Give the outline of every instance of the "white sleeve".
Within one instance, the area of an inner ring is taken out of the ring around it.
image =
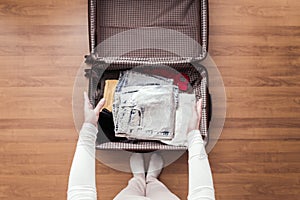
[[[194,130],[188,133],[188,153],[189,161],[188,159],[189,165],[189,183],[188,200],[214,200],[215,198],[212,175],[209,163],[203,142],[201,135],[199,130]]]
[[[93,125],[89,123],[84,123],[80,132],[78,141],[70,172],[69,179],[67,197],[68,200],[77,200],[81,199],[90,200],[96,200],[97,198],[96,190],[95,171],[95,144],[97,132],[97,128]]]

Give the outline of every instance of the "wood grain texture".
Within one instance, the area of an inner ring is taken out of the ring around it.
[[[209,0],[210,24],[209,52],[217,65],[223,78],[226,89],[227,101],[227,117],[221,137],[209,156],[214,179],[217,200],[237,199],[250,200],[299,199],[300,193],[300,16],[300,1],[294,0],[233,0],[229,1],[219,0]],[[72,116],[72,91],[76,74],[84,55],[88,53],[87,4],[86,0],[68,0],[34,1],[0,0],[0,149],[0,199],[44,199],[65,199],[69,172],[77,138]],[[126,185],[132,175],[111,169],[98,162],[96,167],[98,199],[110,200]],[[160,180],[182,199],[186,199],[188,184],[187,154],[185,154],[174,163],[164,169]]]

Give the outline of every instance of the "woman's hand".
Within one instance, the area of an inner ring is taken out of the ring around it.
[[[199,130],[200,122],[201,122],[202,110],[202,99],[199,99],[194,105],[194,110],[193,108],[191,120],[189,124],[188,131],[188,133],[193,130]]]
[[[85,123],[90,123],[97,127],[99,116],[99,114],[101,110],[105,103],[105,99],[102,98],[98,103],[96,107],[95,106],[94,110],[89,100],[88,96],[86,92],[84,92],[84,115]]]

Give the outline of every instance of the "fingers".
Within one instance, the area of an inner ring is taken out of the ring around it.
[[[196,104],[196,108],[198,116],[201,118],[202,114],[202,98],[198,100]]]
[[[197,123],[197,128],[200,128],[202,113],[202,99],[199,99],[196,104],[196,109],[198,117],[197,115],[198,120]]]
[[[84,92],[84,109],[87,110],[92,109],[92,106],[89,100],[88,96],[86,92]]]
[[[98,115],[99,115],[100,112],[105,103],[105,99],[103,97],[98,103],[94,110],[97,116]]]
[[[85,110],[92,110],[93,108],[89,100],[88,96],[86,92],[84,92],[84,106]],[[105,104],[105,100],[104,98],[100,100],[94,110],[97,115],[101,112],[100,111],[104,105]]]

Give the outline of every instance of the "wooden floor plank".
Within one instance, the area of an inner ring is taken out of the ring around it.
[[[292,0],[233,0],[229,1],[219,0],[209,0],[209,54],[218,67],[225,85],[227,100],[227,110],[225,126],[218,142],[209,155],[215,185],[216,199],[221,200],[237,199],[242,200],[272,200],[277,199],[294,200],[299,198],[300,184],[300,56],[300,1]],[[72,112],[72,96],[75,77],[84,57],[89,51],[88,40],[87,1],[81,0],[20,1],[16,0],[0,1],[0,151],[0,199],[30,200],[66,199],[69,172],[78,136],[74,124]],[[98,199],[110,200],[126,186],[131,174],[114,170],[96,160],[96,172]],[[165,168],[160,178],[171,190],[182,199],[186,199],[188,190],[188,172],[187,153]],[[221,105],[213,105],[213,109],[218,109]],[[209,130],[214,134],[215,128]],[[216,80],[210,76],[210,81]]]

